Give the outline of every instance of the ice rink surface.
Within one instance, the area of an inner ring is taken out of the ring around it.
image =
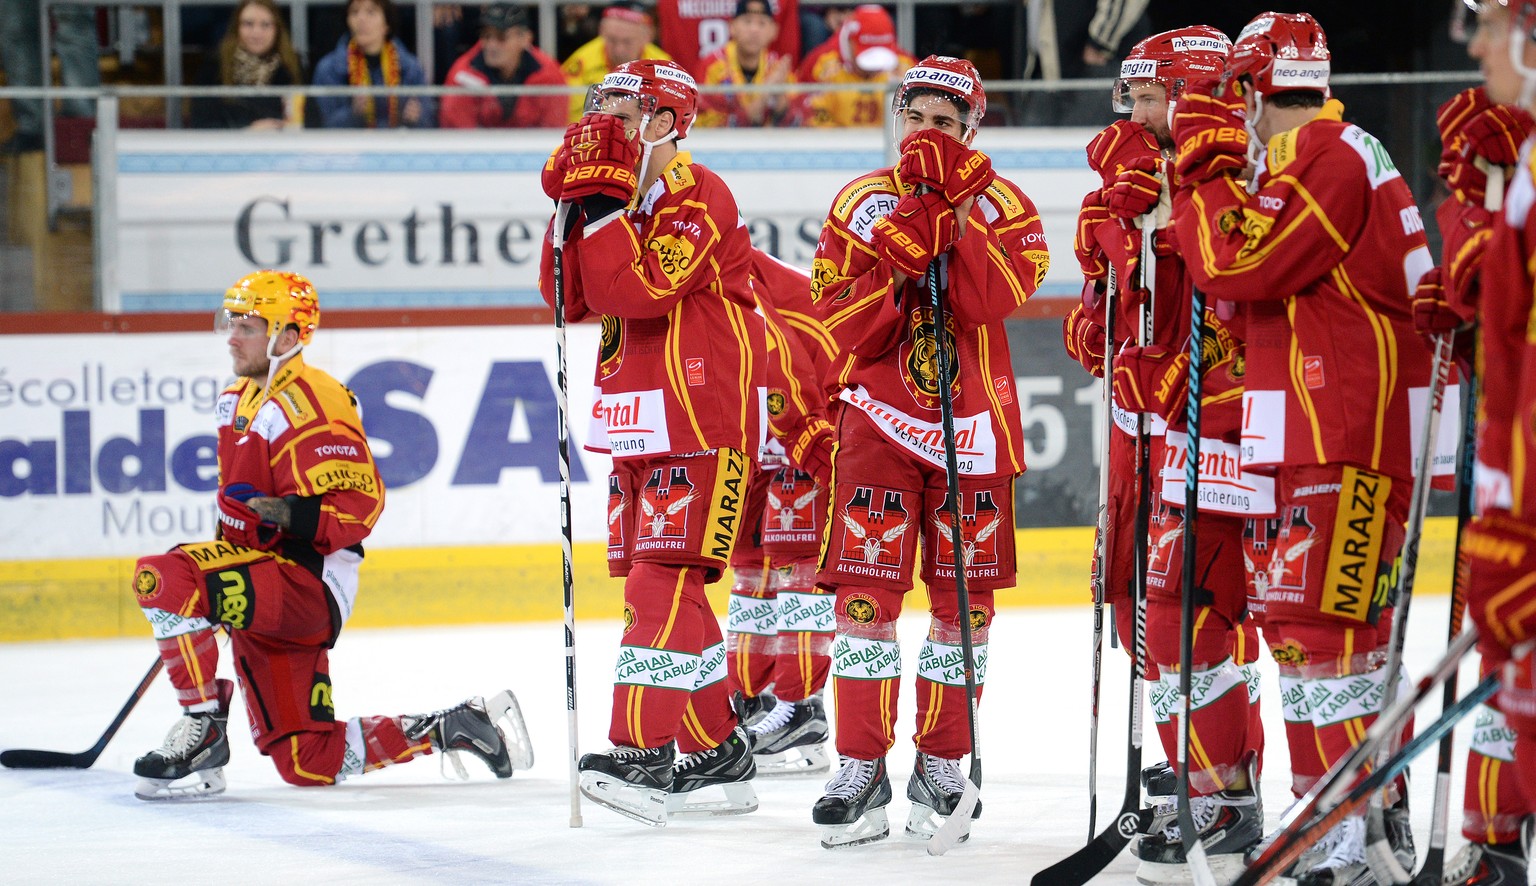
[[[227,793],[207,801],[147,803],[133,798],[132,760],[159,744],[178,712],[163,675],[91,770],[0,771],[0,880],[12,883],[136,883],[182,881],[253,883],[764,883],[1019,883],[1083,845],[1087,836],[1090,608],[1003,610],[993,628],[986,698],[981,713],[984,812],[969,841],[938,859],[899,835],[909,807],[903,790],[913,762],[911,682],[904,689],[897,741],[889,759],[895,799],[889,808],[893,837],[871,846],[835,851],[821,850],[808,809],[821,792],[824,777],[757,779],[761,809],[746,816],[674,823],[654,830],[583,801],[583,828],[570,828],[562,633],[559,623],[468,628],[349,631],[331,656],[338,717],[426,711],[508,687],[516,691],[538,755],[534,769],[500,782],[472,758],[470,783],[444,782],[436,755],[320,790],[285,786],[241,729],[233,729]],[[154,657],[146,626],[144,639],[0,645],[0,746],[80,751],[93,744]],[[581,749],[604,750],[619,622],[581,622],[577,630]],[[1123,652],[1105,648],[1097,826],[1111,821],[1124,795],[1128,666]],[[1272,662],[1264,659],[1268,750],[1263,785],[1267,817],[1272,826],[1289,802],[1287,764]],[[1445,649],[1447,597],[1418,599],[1411,613],[1407,662],[1415,678]],[[1420,851],[1427,845],[1435,760],[1430,751],[1414,767],[1413,818]],[[1450,851],[1460,845],[1461,766],[1468,737],[1459,730]],[[900,627],[909,675],[927,619],[907,616]],[[1095,882],[1134,883],[1135,860],[1125,852]],[[1149,725],[1145,762],[1164,759]],[[1438,692],[1419,717],[1436,716]],[[239,701],[231,724],[246,720]]]

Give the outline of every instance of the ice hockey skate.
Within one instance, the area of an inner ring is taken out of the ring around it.
[[[1130,846],[1131,854],[1140,857],[1140,844],[1146,836],[1159,834],[1174,821],[1177,815],[1177,808],[1174,798],[1176,791],[1176,774],[1167,760],[1142,769],[1141,781],[1145,795],[1147,813],[1146,817],[1147,825],[1133,841]]]
[[[965,790],[966,780],[961,771],[959,761],[940,758],[919,752],[907,788],[907,798],[913,802],[906,827],[906,835],[918,839],[929,840],[955,810]],[[981,817],[982,805],[978,798],[970,815],[972,820]],[[957,842],[965,842],[969,837],[968,830],[959,837]]]
[[[743,725],[750,727],[764,719],[777,705],[779,701],[769,688],[754,696],[747,696],[739,690],[732,694],[731,705]]]
[[[1328,846],[1327,854],[1319,857],[1319,852],[1303,856],[1292,870],[1290,877],[1282,877],[1274,881],[1285,886],[1374,886],[1376,881],[1365,859],[1365,820],[1360,815],[1347,818],[1328,832],[1319,844]]]
[[[739,815],[755,811],[759,804],[751,780],[756,774],[751,748],[751,741],[744,728],[738,725],[724,741],[716,747],[686,755],[678,760],[672,770],[671,790],[666,799],[666,813],[673,818]],[[715,796],[717,786],[724,797]]]
[[[531,768],[533,760],[532,748],[520,710],[510,690],[498,693],[489,700],[474,697],[454,707],[424,715],[407,715],[402,718],[402,729],[411,740],[427,739],[435,750],[443,754],[443,773],[447,776],[466,781],[469,776],[460,757],[466,753],[478,758],[499,778],[510,778],[515,770]]]
[[[1207,796],[1190,798],[1191,813],[1211,871],[1218,884],[1230,883],[1244,871],[1246,853],[1259,842],[1263,834],[1262,806],[1252,790],[1230,790]],[[1141,860],[1137,873],[1138,882],[1147,886],[1167,886],[1194,882],[1186,857],[1180,826],[1171,821],[1158,832],[1144,836],[1140,842],[1138,855]]]
[[[797,701],[780,701],[755,724],[749,726],[758,775],[786,775],[815,774],[827,771],[831,766],[826,744],[829,734],[828,723],[821,698],[816,695]]]
[[[1444,868],[1441,882],[1443,886],[1525,886],[1528,882],[1529,852],[1536,819],[1528,816],[1522,822],[1521,837],[1516,843],[1494,844],[1473,842],[1465,845]]]
[[[649,749],[615,745],[609,752],[584,754],[578,762],[581,792],[594,802],[642,823],[655,827],[664,827],[667,820],[666,806],[673,779],[674,746],[670,742],[663,746]]]
[[[210,797],[224,792],[227,784],[222,771],[230,756],[227,734],[227,725],[234,684],[231,680],[217,679],[216,686],[218,709],[207,712],[185,712],[171,728],[162,747],[148,752],[135,761],[133,773],[140,778],[134,795],[143,800],[194,799]]]
[[[833,849],[860,845],[885,839],[889,833],[889,823],[885,808],[891,801],[892,795],[884,757],[868,761],[843,757],[840,768],[827,785],[826,794],[816,801],[812,810],[813,821],[821,827],[823,848]]]

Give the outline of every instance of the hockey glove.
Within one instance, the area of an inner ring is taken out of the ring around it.
[[[1413,318],[1415,329],[1422,335],[1429,337],[1456,330],[1463,325],[1464,320],[1447,301],[1443,283],[1443,269],[1437,266],[1424,273],[1419,282],[1413,297]]]
[[[796,467],[814,477],[823,488],[830,488],[832,475],[832,454],[836,436],[833,426],[824,419],[812,418],[789,449],[789,457]]]
[[[623,119],[609,114],[589,114],[567,128],[563,144],[569,155],[569,165],[564,175],[560,200],[578,200],[593,195],[605,195],[626,203],[631,199],[638,185],[636,170],[640,150],[635,141],[625,135]]]
[[[959,233],[954,210],[939,191],[904,197],[890,214],[876,222],[872,233],[874,246],[878,255],[908,277],[915,279],[923,276],[933,258],[949,249]]]
[[[1101,191],[1091,190],[1085,197],[1080,208],[1073,248],[1085,278],[1090,281],[1102,280],[1107,276],[1108,268],[1107,259],[1097,239],[1096,232],[1100,224],[1113,218],[1108,209],[1103,205]]]
[[[1448,149],[1462,132],[1467,122],[1481,112],[1492,106],[1483,87],[1478,86],[1463,90],[1441,105],[1437,111],[1436,122],[1442,145]]]
[[[968,150],[962,142],[937,130],[929,129],[913,133],[901,141],[898,174],[902,180],[915,186],[926,186],[935,191],[945,191],[948,176],[959,167]]]
[[[1088,162],[1091,168],[1100,175],[1108,187],[1120,171],[1142,157],[1159,157],[1160,149],[1154,136],[1142,125],[1129,120],[1119,120],[1106,128],[1093,138],[1086,149]]]
[[[1071,310],[1063,322],[1063,335],[1065,348],[1069,356],[1095,377],[1103,378],[1106,342],[1105,329],[1080,303]]]
[[[1106,204],[1110,213],[1122,219],[1135,219],[1145,215],[1157,207],[1161,196],[1162,182],[1159,177],[1163,164],[1159,157],[1143,156],[1131,161],[1115,179],[1112,187],[1108,189]]]
[[[277,544],[279,529],[272,524],[264,524],[260,515],[246,504],[247,500],[263,495],[248,483],[229,484],[221,491],[217,501],[218,505],[221,537],[236,545],[261,550],[269,550]]]
[[[1115,402],[1128,412],[1151,413],[1171,421],[1173,416],[1185,407],[1188,393],[1188,353],[1174,352],[1163,346],[1133,347],[1124,348],[1113,360],[1113,390]]]
[[[1536,532],[1526,521],[1513,519],[1506,510],[1490,510],[1467,526],[1457,550],[1467,558],[1470,571],[1468,586],[1468,614],[1472,616],[1479,630],[1478,648],[1485,655],[1485,664],[1507,660],[1510,647],[1536,636],[1536,607],[1530,606],[1530,594],[1518,592],[1520,583],[1529,584],[1530,576],[1536,572]]]
[[[1517,164],[1520,146],[1536,124],[1527,112],[1517,107],[1506,105],[1493,105],[1476,114],[1467,122],[1462,131],[1443,151],[1440,168],[1448,185],[1459,201],[1468,205],[1482,206],[1486,195],[1487,181],[1486,168],[1491,165],[1512,166]]]
[[[560,200],[564,185],[564,177],[569,168],[570,159],[568,150],[563,142],[551,154],[548,158],[541,174],[541,185],[544,191],[549,198],[556,201]]]
[[[1172,124],[1172,132],[1176,150],[1175,172],[1180,186],[1200,184],[1222,175],[1241,174],[1246,168],[1249,137],[1245,127],[1246,111],[1240,83],[1224,80],[1216,83],[1204,82],[1190,86],[1176,102]]]

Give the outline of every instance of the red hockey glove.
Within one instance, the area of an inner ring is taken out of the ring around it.
[[[1172,124],[1173,139],[1176,145],[1175,172],[1180,185],[1197,185],[1221,175],[1241,174],[1247,166],[1248,134],[1245,127],[1246,110],[1240,87],[1236,82],[1221,81],[1217,83],[1203,82],[1190,86],[1176,103]]]
[[[1162,182],[1158,174],[1162,171],[1163,163],[1159,157],[1143,156],[1131,161],[1115,179],[1113,185],[1108,191],[1106,203],[1110,213],[1122,219],[1135,219],[1145,215],[1157,206],[1161,195]]]
[[[1105,330],[1080,303],[1074,307],[1063,321],[1063,337],[1066,352],[1087,371],[1095,377],[1103,378],[1106,341]]]
[[[1115,402],[1129,412],[1152,413],[1169,420],[1186,406],[1188,391],[1188,353],[1174,352],[1163,346],[1133,347],[1124,349],[1115,356],[1113,363],[1113,390]]]
[[[922,277],[932,260],[951,246],[959,233],[954,210],[939,191],[920,195],[910,195],[901,199],[894,210],[875,224],[872,234],[877,254],[911,279]]]
[[[1468,88],[1458,93],[1439,107],[1436,119],[1437,127],[1443,147],[1449,148],[1455,140],[1462,132],[1467,122],[1482,111],[1492,106],[1482,86]]]
[[[246,504],[247,500],[263,495],[249,484],[240,483],[227,485],[218,496],[219,518],[221,537],[236,545],[262,550],[270,550],[278,542],[279,530],[275,525],[263,523],[262,517]]]
[[[812,418],[789,449],[789,457],[796,467],[813,476],[822,487],[830,489],[832,474],[832,453],[837,434],[832,425],[824,419]]]
[[[981,151],[969,150],[960,160],[960,165],[951,171],[947,179],[944,191],[946,199],[954,206],[959,206],[965,201],[978,195],[991,185],[996,177],[990,157]]]
[[[929,129],[913,133],[901,141],[898,172],[902,180],[915,186],[919,185],[926,186],[935,191],[943,191],[951,171],[957,168],[968,150],[961,141],[937,130]]]
[[[1536,636],[1536,607],[1530,606],[1530,594],[1516,592],[1517,586],[1536,572],[1536,531],[1525,521],[1512,519],[1507,511],[1491,510],[1467,526],[1458,549],[1468,560],[1471,580],[1468,584],[1468,614],[1472,616],[1479,630],[1478,646],[1488,661],[1506,661],[1510,647]]]
[[[1437,266],[1424,273],[1413,296],[1413,318],[1415,329],[1423,336],[1430,337],[1455,330],[1462,326],[1464,321],[1447,300],[1443,284],[1443,269]]]
[[[1487,179],[1486,168],[1491,165],[1512,166],[1518,161],[1519,148],[1536,123],[1523,109],[1507,105],[1492,105],[1473,116],[1444,148],[1438,170],[1458,200],[1467,205],[1482,206],[1486,197]]]
[[[1119,120],[1103,130],[1092,139],[1086,149],[1089,166],[1102,177],[1107,187],[1119,172],[1133,161],[1142,157],[1156,157],[1160,155],[1160,149],[1154,136],[1142,125],[1129,120]]]
[[[560,200],[576,200],[593,195],[605,195],[628,203],[638,186],[636,167],[639,156],[639,146],[625,135],[623,119],[609,114],[589,114],[567,128],[563,144],[569,155],[569,166],[564,175]]]
[[[1480,268],[1486,248],[1492,237],[1491,223],[1485,223],[1473,229],[1443,225],[1441,229],[1447,262],[1444,271],[1446,298],[1453,310],[1467,322],[1475,320],[1480,299]],[[1468,209],[1469,214],[1488,215],[1484,209]]]
[[[1111,219],[1110,211],[1103,205],[1101,193],[1097,190],[1091,190],[1085,197],[1080,208],[1073,247],[1085,278],[1091,281],[1105,279],[1108,271],[1108,261],[1095,235],[1100,224]]]
[[[548,158],[541,174],[541,185],[547,196],[556,201],[560,200],[564,184],[564,178],[569,168],[570,162],[569,152],[563,142],[551,154]]]

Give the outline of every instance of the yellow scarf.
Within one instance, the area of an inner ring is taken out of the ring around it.
[[[347,50],[348,68],[348,81],[350,85],[373,86],[366,56],[355,40],[349,41]],[[380,63],[384,86],[397,86],[401,84],[401,70],[399,56],[392,41],[386,41],[381,52]],[[393,94],[387,97],[388,104],[387,125],[392,128],[399,125],[399,97]],[[365,106],[364,116],[366,128],[375,128],[375,99],[371,96]]]

